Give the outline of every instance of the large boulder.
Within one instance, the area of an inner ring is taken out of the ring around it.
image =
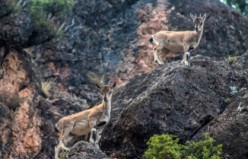
[[[210,122],[207,127],[204,127],[193,139],[199,139],[205,132],[209,132],[211,134],[216,138],[218,142],[223,144],[224,152],[224,156],[227,158],[248,159],[248,144],[247,140],[248,134],[248,122],[247,124],[248,118],[248,83],[247,79],[248,75],[248,51],[243,56],[237,57],[237,61],[232,63],[228,69],[232,70],[229,74],[229,78],[231,79],[230,90],[232,96],[226,97],[226,102],[227,100],[228,105],[226,105],[226,109],[223,113],[219,114],[218,118]]]
[[[201,56],[197,56],[192,59],[193,66],[189,67],[181,65],[180,62],[176,62],[168,63],[155,69],[149,73],[138,76],[136,76],[114,94],[113,101],[113,105],[111,122],[105,130],[102,139],[101,146],[110,156],[125,159],[131,159],[140,158],[146,148],[146,143],[153,134],[170,133],[176,135],[183,141],[194,139],[197,135],[202,137],[205,132],[209,132],[218,142],[223,144],[225,154],[232,157],[241,158],[246,156],[247,144],[245,138],[248,138],[246,119],[247,121],[247,96],[242,101],[235,98],[236,96],[234,88],[241,89],[247,93],[247,79],[243,78],[245,73],[247,77],[247,62],[240,63],[242,59],[247,59],[247,52],[243,58],[239,58],[233,62],[240,66],[232,67],[225,61],[215,61],[207,57]],[[237,106],[238,101],[243,109],[239,112],[235,111]],[[241,68],[243,68],[242,74],[237,71]],[[235,141],[229,140],[235,135]],[[216,129],[216,126],[221,128],[224,125],[224,129]],[[232,78],[235,72],[236,81]],[[230,117],[232,117],[228,120],[224,120]],[[232,134],[233,131],[237,133]],[[212,128],[212,131],[208,128]]]

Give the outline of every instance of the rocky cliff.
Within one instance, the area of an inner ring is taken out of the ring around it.
[[[153,134],[170,133],[179,137],[183,141],[203,138],[203,133],[209,132],[219,143],[223,143],[224,152],[224,156],[243,159],[247,158],[247,128],[247,117],[248,109],[247,104],[248,100],[247,79],[243,78],[247,76],[247,64],[248,53],[238,58],[231,66],[222,61],[215,61],[207,57],[201,56],[196,56],[192,59],[193,67],[182,66],[179,62],[173,62],[159,67],[149,73],[134,77],[123,88],[118,90],[114,96],[113,103],[112,120],[105,132],[102,144],[103,150],[111,156],[119,158],[130,158],[128,159],[140,158],[146,148],[146,142]]]
[[[108,156],[118,158],[139,158],[146,148],[145,142],[152,134],[167,132],[175,134],[184,141],[200,139],[205,132],[209,132],[217,141],[224,144],[224,156],[241,159],[247,158],[247,102],[247,59],[248,37],[248,21],[238,13],[216,0],[205,1],[201,0],[113,0],[92,1],[76,0],[72,12],[63,21],[57,22],[59,27],[63,26],[63,33],[59,38],[51,35],[49,29],[35,28],[32,24],[32,19],[27,9],[27,1],[0,0],[0,59],[1,63],[0,76],[0,157],[6,159],[12,158],[25,159],[31,158],[44,159],[54,158],[54,147],[58,141],[58,134],[54,127],[59,118],[85,109],[99,102],[98,90],[89,82],[86,75],[89,70],[104,75],[108,78],[117,81],[120,85],[113,98],[113,117],[102,138],[100,147]],[[148,42],[149,37],[154,33],[160,30],[190,30],[194,28],[189,16],[189,13],[196,14],[207,14],[203,36],[200,45],[192,54],[193,67],[187,67],[180,65],[178,59],[182,58],[178,55],[170,54],[170,62],[162,66],[153,63],[152,50]],[[71,158],[77,158],[77,154],[89,154],[95,149],[86,143],[80,143],[69,153]],[[98,156],[105,156],[101,151]]]

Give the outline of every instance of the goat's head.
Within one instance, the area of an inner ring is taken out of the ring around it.
[[[198,18],[195,14],[195,16],[190,13],[190,15],[193,21],[195,26],[195,30],[198,32],[202,31],[206,17],[206,15],[205,13],[202,17],[201,14]]]
[[[109,82],[108,85],[104,85],[99,88],[102,95],[102,99],[106,102],[107,101],[111,101],[113,90],[113,89],[116,85],[116,82]]]

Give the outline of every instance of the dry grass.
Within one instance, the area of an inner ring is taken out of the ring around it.
[[[52,96],[51,92],[50,91],[54,85],[54,82],[52,81],[44,81],[42,82],[41,83],[41,90],[43,95],[47,98]]]

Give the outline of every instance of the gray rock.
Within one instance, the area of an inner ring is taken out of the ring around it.
[[[131,159],[140,158],[146,148],[146,143],[153,134],[170,133],[176,135],[183,141],[195,139],[198,136],[202,137],[204,133],[209,132],[218,142],[223,144],[224,153],[235,158],[245,158],[247,154],[247,140],[248,135],[247,131],[247,112],[244,108],[241,113],[235,110],[238,106],[237,101],[241,101],[243,106],[247,105],[247,98],[242,101],[238,100],[230,94],[229,86],[233,81],[228,77],[235,71],[235,67],[231,70],[224,62],[218,61],[214,61],[206,57],[201,56],[197,56],[192,59],[192,67],[183,66],[178,62],[174,62],[161,66],[146,74],[136,76],[114,94],[113,99],[112,119],[110,123],[104,131],[101,144],[104,151],[109,153],[109,155],[115,157],[123,159]],[[242,87],[247,87],[247,79],[239,80],[244,77],[244,74],[236,74],[236,84]],[[244,71],[242,72],[247,72],[247,64],[243,65]],[[245,54],[243,58],[247,58],[248,54]],[[220,129],[223,125],[225,127]],[[235,139],[235,141],[229,139]]]
[[[95,147],[91,144],[87,142],[83,141],[80,141],[75,144],[68,153],[67,155],[67,159],[109,159],[111,158],[107,157],[105,153],[104,153],[100,150]]]

